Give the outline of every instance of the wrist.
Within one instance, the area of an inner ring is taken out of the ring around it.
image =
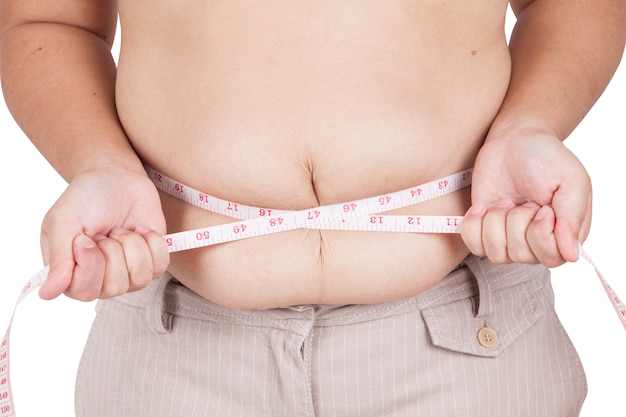
[[[99,171],[127,171],[141,173],[145,175],[145,170],[141,161],[128,142],[112,146],[101,146],[96,149],[91,149],[85,152],[83,156],[79,157],[73,155],[69,157],[79,159],[76,163],[65,165],[73,167],[70,172],[63,176],[69,181],[78,175],[88,172]]]
[[[518,138],[530,135],[536,136],[537,135],[554,137],[562,141],[564,138],[559,135],[557,129],[544,117],[531,114],[525,114],[520,112],[513,117],[501,114],[494,119],[486,137],[485,142],[490,142],[496,140],[502,140],[514,137]]]

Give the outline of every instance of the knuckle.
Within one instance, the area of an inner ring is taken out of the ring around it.
[[[489,258],[493,263],[498,264],[504,264],[511,263],[511,259],[509,257],[505,256],[497,255],[492,255],[494,256],[489,256]]]
[[[473,235],[469,233],[466,228],[466,231],[462,232],[461,236],[464,243],[470,252],[477,256],[484,256],[486,255],[481,239],[477,238]]]
[[[505,251],[498,249],[497,250],[493,248],[492,249],[485,251],[487,252],[487,256],[492,263],[501,264],[510,263],[511,261]]]
[[[65,295],[69,297],[78,301],[86,302],[90,302],[95,300],[100,296],[99,292],[91,289],[85,289],[77,290],[73,289],[66,292]]]
[[[519,245],[511,245],[508,249],[508,256],[512,262],[519,263],[536,263],[537,261],[535,257],[531,252],[530,248]]]
[[[565,259],[564,261],[560,256],[548,256],[550,257],[542,258],[541,263],[545,266],[549,268],[554,268],[559,266],[565,263]]]
[[[129,284],[127,280],[121,280],[105,280],[100,296],[100,298],[109,298],[125,294],[128,290]]]
[[[153,280],[155,276],[154,271],[151,265],[146,264],[135,270],[130,273],[130,290],[137,290],[143,288],[149,284]]]
[[[169,265],[169,257],[164,261],[159,261],[155,262],[153,272],[153,277],[155,278],[165,273]]]
[[[509,249],[508,256],[511,260],[512,262],[519,263],[527,263],[528,255],[522,251],[513,249]]]

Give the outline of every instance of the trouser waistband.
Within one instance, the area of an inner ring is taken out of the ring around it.
[[[330,326],[362,322],[405,313],[452,302],[470,297],[474,300],[474,316],[487,321],[493,310],[492,294],[501,289],[514,286],[545,272],[544,266],[515,264],[495,265],[486,258],[469,255],[460,267],[454,270],[431,288],[415,296],[409,298],[376,304],[334,305],[305,305],[257,310],[239,310],[219,306],[201,297],[179,283],[171,274],[167,273],[155,280],[143,290],[118,297],[118,301],[144,309],[147,322],[152,330],[159,333],[168,333],[171,329],[173,317],[178,315],[200,320],[230,322],[241,325],[269,326],[297,332],[308,332],[311,326]],[[528,273],[519,273],[520,269],[537,269]]]

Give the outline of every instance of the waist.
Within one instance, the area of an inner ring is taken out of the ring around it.
[[[228,201],[209,201],[209,196],[172,180],[168,184],[159,172],[149,172],[158,185],[188,202],[199,201],[200,205],[222,204],[222,215],[209,213],[165,195],[163,199],[168,219],[178,220],[197,216],[203,227],[225,222],[225,227],[209,228],[171,235],[182,241],[187,238],[198,246],[217,243],[224,234],[231,234],[224,240],[234,242],[173,254],[171,270],[184,284],[202,296],[219,304],[240,308],[263,308],[312,303],[333,304],[382,302],[416,294],[438,281],[466,255],[467,251],[458,236],[406,233],[401,237],[396,236],[398,231],[439,232],[455,233],[456,217],[443,217],[439,219],[448,222],[447,230],[430,230],[425,219],[434,220],[428,216],[364,216],[364,222],[353,222],[355,216],[383,212],[392,208],[395,214],[425,212],[438,210],[459,215],[465,213],[470,195],[464,187],[469,184],[470,170],[409,189],[376,197],[296,212],[278,212],[273,209],[247,207]],[[405,224],[391,233],[367,233],[372,230],[388,230],[389,218],[413,221],[410,231]],[[236,212],[256,214],[262,222],[250,223],[233,222]],[[262,235],[283,230],[279,235],[239,241],[242,237]],[[333,209],[343,214],[332,223]],[[298,222],[295,227],[314,229],[283,232],[294,229],[290,225]],[[260,225],[266,223],[269,231],[261,232]],[[338,229],[342,231],[316,230],[321,224],[323,229]]]
[[[527,265],[517,264],[495,265],[485,258],[479,258],[469,255],[439,282],[419,295],[379,304],[361,305],[350,304],[342,305],[311,304],[305,305],[294,305],[283,308],[238,310],[225,308],[205,300],[195,294],[168,272],[141,291],[127,294],[114,300],[138,308],[154,307],[159,311],[155,314],[157,325],[165,313],[184,316],[201,320],[228,322],[239,325],[262,326],[274,326],[291,321],[309,321],[314,320],[317,326],[332,326],[359,323],[446,304],[473,296],[483,297],[485,311],[479,311],[479,302],[474,303],[474,316],[488,316],[494,305],[489,305],[489,294],[480,294],[480,291],[497,292],[517,286],[531,280],[535,281],[549,278],[549,274],[545,268],[540,265]],[[480,280],[489,280],[481,285]]]

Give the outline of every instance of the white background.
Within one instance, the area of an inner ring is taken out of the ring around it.
[[[63,297],[46,303],[33,294],[21,304],[16,316],[12,332],[11,362],[13,386],[19,417],[48,415],[73,416],[74,376],[88,330],[94,315],[94,304],[77,302]],[[15,300],[24,282],[42,267],[39,245],[39,228],[43,216],[65,187],[65,183],[38,153],[13,121],[2,100],[0,100],[0,172],[2,188],[0,194],[0,332],[4,332],[9,323]],[[623,63],[603,96],[566,143],[588,169],[594,184],[594,221],[591,233],[585,247],[619,295],[626,297],[626,274],[620,256],[626,256],[624,240],[626,233],[623,199],[626,157],[626,64]],[[580,355],[588,377],[589,393],[582,413],[583,417],[626,416],[626,333],[619,322],[593,270],[582,261],[555,269],[553,273],[557,310]]]

